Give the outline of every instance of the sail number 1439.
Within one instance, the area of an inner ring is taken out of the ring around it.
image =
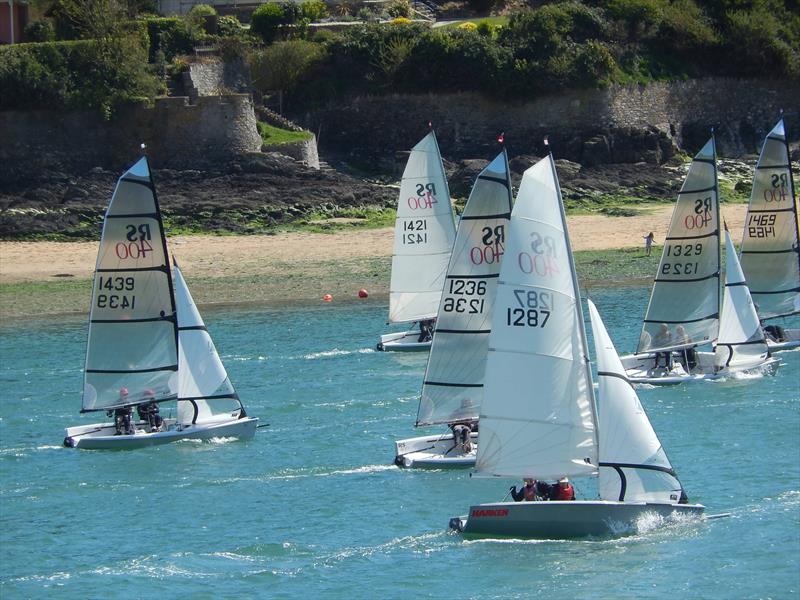
[[[532,327],[545,327],[551,313],[552,307],[552,293],[530,290],[515,289],[513,292],[519,307],[507,307],[507,326]]]

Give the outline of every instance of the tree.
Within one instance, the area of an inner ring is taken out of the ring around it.
[[[254,87],[263,93],[274,91],[279,92],[279,112],[282,112],[284,93],[292,90],[306,73],[316,65],[325,59],[326,52],[321,45],[303,40],[293,40],[289,41],[277,42],[254,56],[251,62],[251,69]]]

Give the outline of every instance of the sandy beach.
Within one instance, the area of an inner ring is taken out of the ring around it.
[[[386,228],[327,234],[301,233],[243,236],[218,236],[206,235],[169,237],[170,250],[179,262],[199,304],[252,302],[275,303],[316,301],[326,292],[337,298],[351,298],[363,286],[375,298],[387,297],[393,230]],[[0,319],[28,314],[85,311],[97,249],[97,242],[0,242]],[[571,240],[575,251],[641,248],[645,234],[653,230],[656,245],[663,243],[672,212],[672,205],[651,210],[632,217],[610,217],[599,215],[576,215],[567,217]],[[739,239],[747,205],[723,205],[722,214],[735,240]],[[41,285],[53,290],[53,282],[60,284],[52,302],[40,307],[34,298]]]

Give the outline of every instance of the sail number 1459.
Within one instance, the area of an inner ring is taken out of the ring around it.
[[[552,307],[552,294],[549,292],[530,290],[515,289],[513,292],[519,307],[507,307],[507,326],[532,327],[545,327],[551,313]]]

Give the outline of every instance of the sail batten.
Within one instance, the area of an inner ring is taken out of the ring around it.
[[[464,209],[456,235],[438,308],[436,325],[421,393],[416,426],[478,419],[483,394],[483,381],[493,305],[499,278],[499,269],[505,246],[505,237],[512,204],[510,177],[506,155],[504,150],[478,175]]]
[[[444,279],[455,236],[455,228],[449,191],[438,146],[434,132],[430,131],[411,151],[401,181],[395,229],[390,289],[389,323],[396,323],[430,319],[435,316],[441,296]]]
[[[747,279],[758,313],[763,320],[800,313],[800,247],[796,198],[791,163],[784,124],[782,118],[766,137],[754,173],[753,184],[744,227],[741,248],[741,267]]]

